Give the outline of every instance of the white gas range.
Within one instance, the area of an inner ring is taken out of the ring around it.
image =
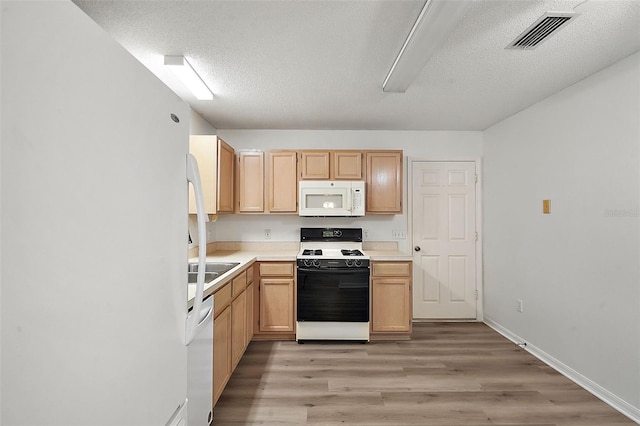
[[[370,302],[369,279],[369,257],[362,249],[362,228],[301,228],[301,239],[300,250],[297,257],[297,315],[296,340],[300,343],[306,340],[346,340],[369,341]]]

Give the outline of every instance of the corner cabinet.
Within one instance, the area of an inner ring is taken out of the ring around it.
[[[403,196],[402,183],[402,178],[403,174],[402,167],[403,151],[366,151],[366,213],[397,214],[402,214],[402,200]]]
[[[372,261],[371,266],[371,325],[372,339],[404,339],[410,339],[412,314],[411,309],[412,261]]]
[[[256,326],[255,338],[262,340],[291,340],[295,338],[295,262],[275,262],[258,262],[258,269],[259,276],[257,301],[259,316],[253,321]]]
[[[223,140],[214,135],[194,135],[190,137],[189,150],[194,156],[198,162],[205,204],[206,214],[233,213],[234,209],[234,162],[235,154],[234,149]],[[189,200],[189,213],[195,214],[195,199],[192,191],[190,191]]]

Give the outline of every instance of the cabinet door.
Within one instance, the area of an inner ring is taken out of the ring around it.
[[[302,151],[300,154],[300,178],[303,180],[328,180],[330,176],[329,157],[330,158],[328,151]]]
[[[246,345],[248,346],[253,337],[254,333],[253,323],[254,321],[254,284],[252,283],[247,286],[246,293]]]
[[[214,320],[214,343],[213,349],[214,353],[213,370],[213,384],[214,406],[219,398],[231,374],[231,307],[227,306]]]
[[[238,156],[237,181],[238,212],[242,213],[249,212],[264,212],[264,153],[259,151],[239,151]]]
[[[269,212],[282,212],[293,213],[297,212],[297,153],[294,151],[285,151],[281,152],[271,152],[269,155]]]
[[[367,177],[366,200],[366,213],[402,213],[402,151],[379,151],[379,152],[366,152],[366,173]]]
[[[234,211],[234,189],[233,185],[234,179],[234,160],[235,154],[233,148],[226,143],[222,139],[218,139],[218,195],[217,200],[218,208],[218,212],[231,213]]]
[[[246,316],[246,290],[243,290],[232,302],[231,311],[232,321],[232,341],[231,345],[232,355],[232,371],[234,370],[241,358],[246,347]]]
[[[362,152],[358,151],[332,151],[331,165],[332,173],[331,172],[332,179],[341,180],[362,180],[363,176],[362,171]]]
[[[410,278],[374,278],[372,281],[372,331],[377,332],[406,332],[410,331],[411,314],[410,307],[411,296],[410,291]]]
[[[286,278],[265,278],[260,280],[260,332],[294,332],[294,279]]]

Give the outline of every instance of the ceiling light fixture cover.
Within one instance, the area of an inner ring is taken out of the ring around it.
[[[213,93],[207,86],[189,63],[184,56],[164,56],[164,65],[169,67],[172,71],[193,94],[198,100],[213,100]]]
[[[431,57],[447,39],[450,33],[457,25],[465,13],[472,0],[427,0],[394,62],[388,74],[383,83],[383,92],[391,92],[404,93]]]

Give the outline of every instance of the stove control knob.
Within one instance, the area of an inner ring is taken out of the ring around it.
[[[314,259],[313,262],[312,261],[314,267],[319,268],[320,266],[320,261],[318,259]]]
[[[308,259],[304,259],[304,266],[308,267],[312,266],[312,260]]]
[[[340,230],[336,230],[335,229],[334,234],[337,237],[341,237],[343,234],[344,233]]]
[[[347,259],[346,258],[345,263],[347,267],[351,267],[354,266],[354,261],[351,259]]]
[[[357,267],[361,267],[362,265],[362,263],[360,259],[355,259],[354,262],[354,266]]]

